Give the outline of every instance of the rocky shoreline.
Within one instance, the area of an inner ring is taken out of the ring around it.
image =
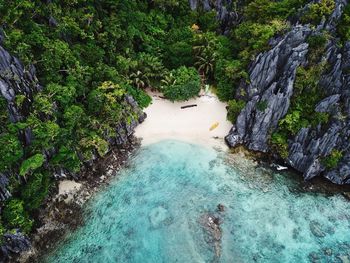
[[[328,195],[342,194],[344,197],[350,201],[350,185],[346,184],[340,185],[334,183],[323,177],[315,177],[309,180],[305,180],[302,176],[302,173],[290,166],[283,166],[285,164],[277,160],[272,154],[268,153],[264,153],[251,150],[245,146],[238,146],[234,148],[230,148],[230,153],[235,156],[239,156],[247,159],[252,161],[254,165],[264,169],[271,169],[283,174],[287,177],[291,177],[298,182],[298,191],[305,192],[321,193]],[[230,159],[227,164],[232,165],[239,167],[239,162],[232,161],[232,158],[227,158]],[[284,167],[288,169],[278,170],[278,167]],[[297,177],[293,176],[297,174]]]
[[[37,218],[38,225],[36,229],[29,238],[32,242],[30,250],[22,252],[18,257],[10,258],[9,262],[20,262],[22,263],[37,262],[50,252],[58,243],[62,241],[69,232],[78,228],[84,223],[84,211],[83,206],[93,195],[104,187],[108,185],[111,180],[115,179],[118,171],[126,166],[130,157],[135,153],[140,146],[140,140],[134,137],[130,137],[128,142],[120,146],[111,149],[109,154],[95,162],[91,167],[84,169],[81,173],[77,182],[80,186],[79,188],[60,195],[58,192],[58,184],[61,182],[57,182],[56,186],[42,208],[38,211]]]
[[[84,212],[83,207],[90,198],[113,180],[119,171],[127,166],[128,161],[141,145],[139,138],[131,137],[128,142],[121,147],[112,149],[106,157],[96,161],[90,169],[85,169],[81,174],[80,178],[77,182],[80,186],[79,188],[63,194],[59,195],[58,181],[56,187],[42,209],[38,213],[38,227],[30,237],[32,244],[30,251],[21,253],[19,257],[12,258],[9,262],[18,262],[25,263],[37,262],[42,259],[56,247],[58,243],[62,241],[69,232],[76,229],[84,224]],[[216,256],[216,258],[220,258],[221,244],[221,230],[220,226],[225,208],[223,205],[219,204],[215,213],[204,214],[199,220],[199,224],[202,225],[207,237],[207,243],[211,245]],[[295,178],[301,183],[296,191],[315,192],[319,192],[331,195],[340,193],[345,197],[350,200],[350,185],[336,185],[323,178],[315,178],[311,181],[304,182],[301,178]],[[247,158],[251,159],[258,166],[262,168],[271,169],[272,162],[266,154],[256,154],[242,147],[231,150],[231,153],[238,154],[242,154]],[[290,173],[295,171],[287,170],[282,173]]]

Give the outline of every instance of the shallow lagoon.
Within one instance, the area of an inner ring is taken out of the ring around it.
[[[327,196],[323,194],[308,193],[299,189],[298,182],[290,177],[256,165],[251,161],[237,155],[233,155],[196,145],[175,141],[163,141],[140,149],[127,168],[105,189],[98,194],[86,207],[86,224],[69,236],[47,260],[47,262],[92,262],[96,263],[125,262],[143,263],[150,262],[281,262],[340,262],[350,256],[350,203],[340,195]],[[219,257],[212,241],[201,220],[207,214],[220,216],[222,234]],[[217,204],[224,204],[225,212],[217,212]]]

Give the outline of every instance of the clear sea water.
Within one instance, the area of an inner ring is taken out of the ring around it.
[[[327,196],[323,194],[308,193],[299,189],[297,181],[285,174],[281,174],[263,167],[256,166],[249,160],[196,145],[175,141],[164,141],[140,149],[131,162],[129,167],[123,170],[114,182],[92,199],[86,207],[86,224],[71,234],[45,262],[107,263],[118,262],[124,263],[171,262],[230,262],[340,262],[350,257],[350,203],[340,195]],[[203,225],[201,219],[208,214],[220,216],[222,221],[221,227],[222,233],[220,256],[218,257],[209,233]],[[226,208],[224,212],[218,213],[217,204],[223,204]]]

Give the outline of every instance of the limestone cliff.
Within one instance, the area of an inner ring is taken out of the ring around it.
[[[297,68],[301,65],[308,65],[308,59],[309,45],[307,41],[308,37],[325,31],[332,35],[336,30],[336,25],[347,2],[343,0],[337,0],[335,9],[327,21],[323,21],[316,27],[301,24],[297,22],[293,24],[291,30],[283,36],[270,40],[271,49],[258,55],[255,60],[250,66],[249,70],[250,84],[242,83],[239,89],[245,91],[247,95],[247,104],[238,117],[236,122],[226,139],[227,143],[232,147],[239,145],[244,145],[251,150],[269,153],[276,156],[269,143],[271,134],[277,130],[280,120],[287,114],[293,94]],[[320,91],[326,95],[316,106],[315,111],[328,113],[330,117],[326,124],[320,124],[315,127],[305,127],[299,130],[295,137],[288,140],[288,157],[284,158],[284,162],[302,173],[305,179],[308,180],[316,176],[322,175],[337,184],[350,184],[350,150],[349,146],[350,126],[349,118],[350,114],[349,103],[350,96],[349,92],[350,82],[350,42],[345,43],[341,48],[337,43],[336,36],[328,41],[326,49],[322,59],[328,64],[327,69],[323,72],[319,81]],[[328,156],[335,149],[342,152],[342,157],[335,168],[327,169],[321,161]],[[267,103],[265,109],[258,108],[259,102]]]

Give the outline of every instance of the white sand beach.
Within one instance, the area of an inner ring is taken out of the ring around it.
[[[144,122],[136,128],[135,136],[142,138],[142,145],[151,144],[162,140],[173,139],[200,144],[211,147],[216,146],[225,147],[224,138],[228,133],[232,126],[230,122],[226,120],[226,104],[219,101],[219,99],[212,93],[203,94],[196,98],[183,102],[172,102],[165,99],[161,98],[161,94],[149,92],[153,100],[152,104],[144,110],[148,116]],[[197,104],[197,107],[182,109],[180,107],[192,104]],[[215,129],[210,130],[211,126],[216,123],[220,124]]]

